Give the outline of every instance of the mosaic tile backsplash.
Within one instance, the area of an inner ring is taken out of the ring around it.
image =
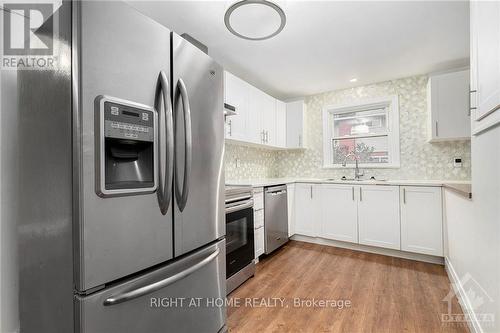
[[[231,144],[225,144],[225,174],[226,180],[257,179],[279,177],[277,161],[278,156],[275,151]]]
[[[427,109],[426,92],[427,76],[416,76],[359,87],[323,93],[306,97],[306,150],[296,151],[273,151],[226,144],[226,179],[240,179],[284,177],[339,178],[343,176],[352,176],[353,169],[327,169],[322,167],[323,154],[322,113],[323,107],[330,105],[351,103],[377,97],[399,95],[400,125],[400,139],[401,163],[400,168],[388,169],[364,168],[366,177],[374,176],[380,179],[443,180],[470,180],[470,142],[466,141],[427,143]],[[456,157],[462,157],[462,168],[455,168],[452,161]]]

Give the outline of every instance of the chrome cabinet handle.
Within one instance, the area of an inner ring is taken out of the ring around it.
[[[229,126],[229,135],[231,138],[232,134],[232,120],[229,120],[228,124]]]
[[[472,110],[476,110],[478,108],[476,107],[472,107],[471,104],[471,95],[472,93],[476,93],[478,91],[476,90],[471,90],[470,89],[469,94],[468,98],[469,102],[468,115],[471,116],[471,112]],[[470,86],[468,87],[470,88]]]
[[[355,190],[354,186],[352,186],[352,199],[354,202],[355,198],[355,192],[354,194]]]
[[[299,135],[299,142],[298,146],[301,147],[302,147],[302,135]]]
[[[157,192],[157,196],[161,213],[166,216],[171,200],[171,193],[173,178],[174,142],[173,121],[173,115],[167,76],[165,72],[161,71],[158,78],[155,96],[155,108],[160,115],[161,104],[163,95],[163,103],[164,105],[163,112],[165,119],[165,135],[166,141],[164,146],[159,139],[158,156],[161,156],[161,152],[165,151],[166,158],[165,163],[165,174],[161,175],[161,166],[162,162],[160,158],[158,158],[158,164],[159,184],[160,188]]]
[[[310,189],[310,197],[312,200],[313,196],[313,188],[311,184]]]
[[[362,201],[362,189],[360,186],[359,189],[360,201]]]
[[[192,161],[192,143],[191,120],[191,116],[189,100],[187,90],[184,82],[180,77],[177,84],[183,106],[184,124],[185,143],[184,166],[184,170],[182,192],[180,190],[177,162],[175,165],[175,176],[176,182],[175,191],[177,203],[180,211],[182,212],[186,205],[188,197],[190,184],[190,177]],[[175,154],[177,157],[177,145],[175,145]],[[178,97],[175,101],[179,101]],[[176,109],[177,111],[177,104]]]
[[[403,203],[406,204],[406,190],[407,189],[403,188]]]
[[[439,136],[438,125],[438,121],[435,121],[435,134],[437,138]]]
[[[187,269],[173,275],[162,280],[156,282],[133,290],[116,296],[112,296],[106,299],[103,303],[104,306],[109,306],[118,304],[149,294],[166,287],[184,278],[205,266],[217,257],[220,253],[220,249],[216,249],[215,251],[205,258]]]

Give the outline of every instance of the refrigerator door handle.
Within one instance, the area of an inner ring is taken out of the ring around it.
[[[103,303],[104,306],[109,306],[114,305],[128,301],[149,294],[166,287],[184,278],[200,269],[205,266],[212,261],[218,256],[220,252],[219,247],[212,253],[203,259],[192,266],[182,271],[157,282],[114,296],[107,298]]]
[[[184,125],[185,141],[184,170],[182,192],[180,190],[179,179],[177,169],[177,162],[175,165],[175,173],[176,183],[175,190],[177,203],[180,211],[182,212],[186,205],[188,197],[190,184],[190,178],[192,159],[192,143],[191,120],[191,116],[189,100],[187,90],[184,82],[181,77],[178,80],[177,86],[179,90],[182,101],[183,107]]]
[[[165,118],[165,145],[159,140],[158,156],[162,156],[160,152],[164,151],[166,156],[165,167],[165,174],[161,175],[161,166],[162,160],[158,157],[158,164],[159,182],[160,188],[157,194],[161,213],[164,215],[167,213],[171,199],[171,192],[173,180],[174,143],[173,120],[173,116],[172,105],[170,97],[168,80],[165,72],[161,71],[159,75],[155,96],[155,108],[159,115],[162,108]],[[161,106],[162,96],[164,107]]]

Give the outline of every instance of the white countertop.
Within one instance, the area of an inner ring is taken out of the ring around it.
[[[226,180],[226,185],[250,185],[254,187],[260,187],[277,185],[281,184],[298,183],[317,183],[326,184],[373,185],[393,185],[400,186],[404,185],[413,186],[442,186],[448,184],[465,185],[469,185],[470,181],[437,180],[391,180],[385,181],[369,180],[353,181],[340,179],[336,180],[312,178],[267,178],[263,179],[232,180]]]

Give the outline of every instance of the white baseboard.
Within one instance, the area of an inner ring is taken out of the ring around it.
[[[477,319],[477,317],[471,305],[471,303],[464,289],[460,279],[457,274],[448,258],[446,256],[445,261],[445,268],[458,300],[463,312],[471,319],[468,323],[469,328],[472,333],[484,333]]]
[[[436,264],[444,265],[444,258],[442,257],[420,254],[407,252],[398,250],[388,249],[364,245],[333,240],[326,239],[317,237],[313,237],[300,235],[294,234],[296,235],[291,236],[290,239],[300,241],[343,248],[358,251],[371,253],[395,257],[431,263]]]

